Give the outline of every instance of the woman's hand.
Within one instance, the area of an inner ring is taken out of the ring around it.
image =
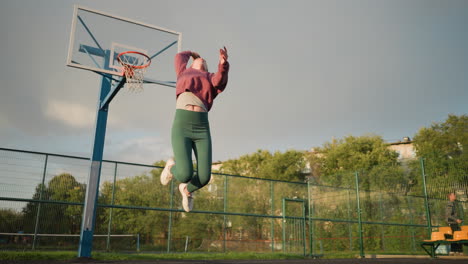
[[[200,56],[197,52],[193,52],[192,51],[191,56],[193,59],[194,60],[201,57]]]
[[[219,50],[220,52],[219,60],[221,64],[223,64],[227,61],[228,57],[227,51],[226,47],[222,47],[225,49],[221,49]]]

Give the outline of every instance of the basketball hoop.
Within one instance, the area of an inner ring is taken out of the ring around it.
[[[143,90],[143,80],[146,70],[151,63],[151,58],[145,54],[140,52],[134,51],[126,51],[118,54],[117,59],[124,68],[122,73],[125,75],[126,79],[125,87],[129,89],[130,91],[135,92],[139,92]]]

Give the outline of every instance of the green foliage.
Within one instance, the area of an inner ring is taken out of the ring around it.
[[[169,188],[161,186],[159,180],[161,169],[152,169],[149,173],[125,178],[117,180],[114,187],[112,182],[104,182],[100,192],[99,203],[140,207],[152,207],[165,208],[169,207]],[[153,228],[156,226],[163,227],[167,226],[168,219],[167,214],[156,211],[140,209],[108,209],[100,215],[96,226],[103,233],[107,233],[107,226],[112,216],[111,229],[112,234],[143,234],[142,239],[148,242],[152,241],[154,238],[163,236],[167,230],[166,228]]]
[[[22,213],[14,211],[15,210],[5,209],[1,209],[0,212],[0,228],[1,232],[12,233],[14,233],[20,230],[22,230],[20,224],[22,223],[23,215]]]
[[[441,123],[433,123],[429,128],[421,128],[414,137],[414,144],[418,157],[425,158],[426,165],[430,173],[437,177],[448,177],[460,183],[468,181],[467,175],[462,172],[468,170],[468,115],[463,115],[459,116],[453,115],[449,115],[445,122]]]
[[[434,123],[428,128],[421,128],[414,137],[414,143],[417,155],[420,157],[432,157],[441,159],[441,161],[448,159],[463,159],[468,162],[468,152],[464,151],[468,146],[468,115],[463,115],[459,116],[453,115],[449,115],[445,122],[441,123]]]
[[[463,115],[459,116],[453,115],[449,115],[445,121],[440,123],[434,123],[429,127],[421,128],[414,137],[414,144],[417,155],[424,160],[424,170],[426,177],[426,183],[428,196],[432,198],[441,199],[442,203],[435,201],[431,201],[431,214],[433,224],[446,224],[444,209],[446,205],[447,194],[450,192],[456,192],[459,199],[466,201],[468,197],[468,190],[467,186],[468,178],[468,115]],[[419,184],[422,190],[421,182]]]
[[[49,181],[48,186],[45,193],[46,193],[45,199],[57,201],[83,202],[85,189],[83,184],[78,183],[72,175],[68,173],[63,173],[54,177]]]
[[[79,233],[82,213],[82,207],[77,205],[45,204],[41,204],[40,209],[39,222],[40,220],[39,233],[50,233],[73,234]],[[63,173],[53,177],[46,186],[39,183],[33,196],[33,200],[45,200],[80,203],[84,202],[85,185],[78,183],[74,177],[68,173]],[[35,202],[29,202],[23,210],[24,218],[24,232],[34,232],[37,212],[39,209],[39,203]]]
[[[237,159],[224,162],[220,172],[224,173],[254,177],[288,181],[304,181],[304,176],[303,172],[306,165],[303,152],[293,150],[289,150],[283,153],[279,152],[271,153],[265,150],[259,150],[252,154],[244,155]]]
[[[343,139],[325,143],[323,147],[315,149],[315,151],[309,154],[308,160],[311,164],[312,168],[319,168],[320,174],[314,176],[319,178],[319,182],[329,184],[335,186],[354,186],[354,177],[350,177],[349,172],[366,172],[361,175],[360,180],[367,189],[371,185],[384,187],[393,184],[387,181],[391,177],[401,174],[400,168],[393,166],[398,164],[397,159],[398,155],[395,151],[389,150],[387,145],[380,136],[371,135],[358,137],[348,136]],[[392,167],[391,171],[387,167]]]

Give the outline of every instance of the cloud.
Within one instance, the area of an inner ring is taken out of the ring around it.
[[[94,111],[84,106],[79,104],[61,101],[53,100],[48,103],[45,114],[50,118],[61,122],[69,126],[76,128],[87,128],[92,127],[95,121],[95,115]]]
[[[7,117],[8,116],[6,116],[0,112],[0,128],[6,128],[10,126],[10,123]]]
[[[96,116],[95,110],[81,104],[64,101],[53,100],[49,101],[45,112],[46,116],[52,119],[60,122],[64,124],[73,128],[90,128],[94,127]],[[122,123],[120,118],[113,116],[112,118],[108,118],[108,125],[119,125]]]
[[[172,149],[169,141],[164,139],[160,137],[150,136],[145,136],[143,137],[139,137],[127,139],[119,140],[115,140],[111,139],[111,142],[107,148],[106,153],[109,154],[109,158],[128,162],[132,162],[146,164],[150,164],[162,159],[166,159],[172,155]]]

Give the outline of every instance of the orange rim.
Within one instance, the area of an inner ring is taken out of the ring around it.
[[[151,58],[145,54],[140,52],[134,51],[126,51],[119,54],[118,54],[117,58],[120,64],[121,64],[125,67],[136,69],[143,69],[147,67],[151,64]],[[126,54],[136,54],[142,56],[146,58],[148,62],[146,64],[140,65],[133,65],[122,61],[121,56],[125,55]]]

